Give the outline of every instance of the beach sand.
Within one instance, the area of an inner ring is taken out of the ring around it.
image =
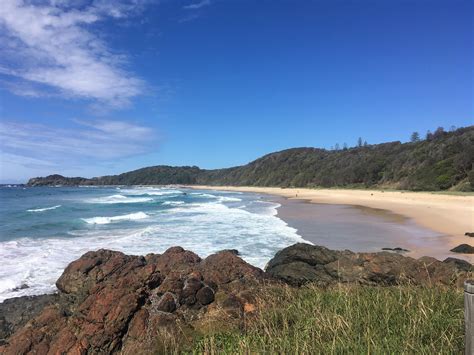
[[[435,232],[436,238],[419,238],[414,236],[411,240],[397,240],[397,236],[390,236],[391,240],[388,246],[408,246],[411,251],[410,256],[418,257],[424,255],[434,256],[440,259],[450,256],[460,258],[474,262],[474,255],[459,254],[448,252],[455,246],[465,243],[474,245],[474,238],[466,237],[464,232],[474,232],[474,195],[452,195],[423,192],[366,190],[331,189],[279,188],[253,187],[207,186],[188,186],[197,189],[211,189],[215,190],[249,192],[283,197],[288,199],[288,206],[282,198],[279,202],[284,205],[278,213],[281,218],[297,228],[303,238],[315,243],[311,236],[311,228],[317,228],[311,224],[311,216],[318,212],[310,207],[303,207],[309,203],[290,203],[296,200],[300,200],[317,204],[346,205],[353,206],[367,214],[394,222],[401,222],[408,219],[420,226]],[[395,245],[398,241],[400,245]]]

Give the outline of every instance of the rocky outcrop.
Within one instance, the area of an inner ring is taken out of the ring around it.
[[[417,259],[390,252],[368,253],[356,253],[349,251],[337,251],[328,249],[324,247],[300,243],[281,250],[269,263],[266,270],[269,276],[295,286],[299,286],[309,282],[313,282],[322,286],[338,283],[356,283],[366,285],[390,285],[407,284],[422,285],[439,283],[447,285],[460,284],[467,276],[466,265],[448,261],[442,262],[430,257],[424,257]]]
[[[442,261],[445,263],[451,264],[459,270],[469,272],[474,272],[474,266],[472,265],[468,262],[464,260],[451,257],[449,257]]]
[[[466,232],[465,235],[466,236],[470,237],[474,237],[474,232]]]
[[[36,316],[47,306],[57,302],[59,296],[55,295],[41,295],[39,296],[26,296],[9,299],[0,304],[0,346],[5,343],[7,338],[17,330],[23,326],[32,318]]]
[[[336,251],[306,244],[296,244],[281,251],[269,262],[266,273],[244,262],[233,250],[216,253],[202,260],[199,256],[180,247],[171,248],[161,255],[131,256],[108,250],[89,252],[70,264],[57,281],[58,294],[45,296],[6,300],[0,307],[0,329],[4,331],[4,343],[0,345],[0,354],[67,354],[149,354],[170,352],[166,346],[171,334],[182,343],[210,331],[244,326],[245,314],[256,311],[260,287],[271,282],[283,282],[296,286],[311,282],[323,286],[344,282],[368,285],[393,285],[407,283],[418,285],[431,284],[460,285],[473,266],[458,259],[449,258],[443,262],[427,257],[416,260],[391,252],[369,253],[355,253],[348,251]]]
[[[48,305],[24,327],[11,336],[0,350],[1,354],[20,354],[31,352],[38,354],[72,353],[76,354],[91,353],[152,353],[158,349],[167,332],[190,334],[210,326],[214,321],[220,328],[241,320],[245,305],[252,302],[252,295],[249,291],[262,279],[263,271],[246,263],[231,252],[223,252],[212,255],[203,260],[195,254],[175,246],[161,255],[129,256],[119,252],[104,250],[89,252],[69,265],[56,283],[59,290],[56,302]]]
[[[450,251],[458,253],[469,254],[474,254],[474,246],[472,246],[468,244],[460,244],[460,245],[450,250]]]

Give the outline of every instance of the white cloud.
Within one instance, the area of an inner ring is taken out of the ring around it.
[[[197,3],[193,3],[182,7],[184,8],[182,9],[191,10],[196,10],[206,6],[208,6],[211,4],[210,0],[203,0]]]
[[[22,90],[14,90],[28,83],[27,96],[42,96],[42,86],[55,89],[58,94],[71,98],[89,99],[113,107],[127,106],[132,98],[143,93],[145,82],[126,70],[124,56],[112,52],[104,41],[92,30],[93,25],[110,17],[120,19],[143,9],[146,0],[124,0],[118,1],[102,0],[86,1],[82,0],[70,1],[58,0],[27,2],[23,0],[2,0],[0,8],[0,73],[10,78],[14,77],[19,81],[8,86],[14,93],[21,94]]]
[[[0,122],[0,180],[16,180],[29,177],[37,172],[48,174],[59,171],[70,170],[89,170],[90,166],[98,164],[102,165],[113,163],[118,160],[152,151],[157,145],[156,135],[151,128],[120,121],[105,120],[92,122],[77,120],[75,122],[77,126],[69,129],[52,127],[40,124],[5,122]]]

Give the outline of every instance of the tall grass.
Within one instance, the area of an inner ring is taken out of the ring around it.
[[[243,330],[218,332],[204,336],[195,343],[191,353],[221,354],[251,354],[255,353],[274,354],[338,354],[342,353],[359,354],[401,354],[463,353],[463,302],[462,291],[457,289],[416,287],[377,287],[343,286],[327,289],[308,287],[297,289],[284,286],[272,286],[266,288],[258,300],[256,313],[248,317]]]

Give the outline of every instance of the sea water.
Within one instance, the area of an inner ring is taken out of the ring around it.
[[[234,192],[204,191],[176,188],[154,187],[0,187],[0,301],[13,297],[50,293],[56,291],[55,282],[69,263],[88,251],[103,248],[121,251],[127,254],[142,255],[149,253],[161,253],[172,246],[181,246],[203,257],[223,249],[237,249],[245,261],[262,268],[277,251],[289,245],[303,241],[296,231],[276,216],[279,204],[265,200],[259,195]]]

